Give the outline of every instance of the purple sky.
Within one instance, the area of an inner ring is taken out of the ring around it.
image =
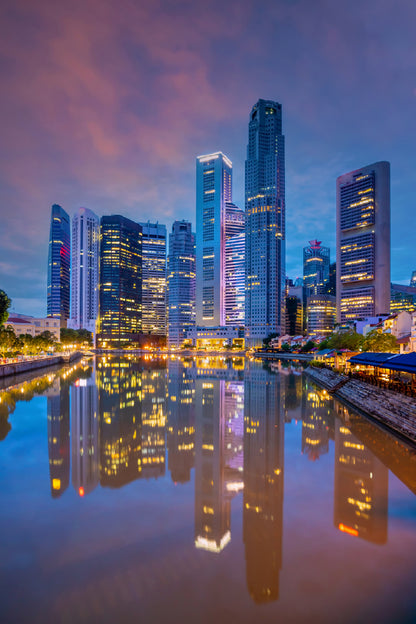
[[[338,175],[381,159],[391,162],[392,252],[392,280],[407,283],[416,266],[415,235],[416,216],[416,0],[274,0],[252,1],[90,0],[52,1],[3,0],[0,10],[1,134],[0,147],[1,171],[0,286],[12,297],[15,312],[46,314],[46,278],[50,206],[58,202],[71,216],[79,206],[87,206],[99,215],[119,213],[136,220],[158,219],[170,228],[174,219],[188,218],[195,224],[195,156],[220,150],[232,159],[234,170],[233,199],[244,206],[244,167],[249,111],[259,97],[282,102],[286,158],[287,274],[292,278],[302,274],[302,247],[316,237],[329,247],[335,260],[335,180]]]

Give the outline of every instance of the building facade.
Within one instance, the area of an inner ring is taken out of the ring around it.
[[[142,229],[139,224],[119,215],[102,217],[100,228],[100,268],[99,291],[99,316],[97,326],[97,347],[102,348],[122,348],[135,341],[142,329]]]
[[[378,162],[345,174],[337,178],[337,321],[342,323],[366,317],[389,313],[390,307],[390,166],[388,162]]]
[[[226,264],[225,281],[226,285],[225,294],[225,325],[244,325],[245,313],[245,235],[244,231],[227,238],[225,246]]]
[[[143,332],[158,335],[166,336],[166,226],[158,223],[147,222],[140,224],[142,228],[142,328]]]
[[[24,334],[28,334],[35,337],[47,331],[51,333],[55,341],[60,342],[60,333],[61,323],[59,318],[36,318],[29,316],[13,313],[6,321],[5,325],[11,327],[16,335],[17,336]]]
[[[47,316],[52,317],[59,318],[64,327],[70,315],[70,217],[60,205],[52,204],[51,214],[48,259],[47,305]]]
[[[336,316],[336,298],[329,295],[313,295],[307,298],[307,332],[308,336],[320,336],[332,333],[334,329]]]
[[[99,230],[99,218],[91,210],[81,207],[72,219],[71,264],[71,317],[68,323],[68,327],[74,329],[86,329],[95,334],[95,323],[98,313]]]
[[[221,152],[200,156],[196,159],[196,321],[199,326],[225,326],[225,264],[226,218],[227,202],[232,203],[232,162]]]
[[[323,294],[327,291],[329,285],[330,273],[330,248],[321,246],[321,241],[313,240],[309,242],[309,246],[303,248],[303,278],[307,296]]]
[[[246,289],[245,312],[246,343],[248,347],[259,345],[272,333],[280,333],[284,330],[285,314],[284,310],[285,296],[285,173],[284,135],[282,133],[282,105],[276,102],[267,100],[259,100],[253,107],[250,114],[247,159],[245,165],[246,256]]]
[[[192,224],[187,221],[175,221],[172,226],[172,232],[169,238],[168,275],[168,345],[178,347],[182,346],[187,330],[195,325],[195,236],[192,232]]]

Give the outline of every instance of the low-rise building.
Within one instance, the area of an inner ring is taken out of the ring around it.
[[[187,330],[185,344],[191,345],[198,348],[203,349],[215,350],[230,347],[234,347],[244,349],[244,327],[240,326],[229,326],[207,327],[196,326]]]
[[[48,330],[53,335],[55,340],[59,342],[60,340],[60,319],[52,317],[40,318],[14,313],[9,316],[5,324],[6,328],[9,325],[17,336],[28,334],[34,337],[39,335]]]

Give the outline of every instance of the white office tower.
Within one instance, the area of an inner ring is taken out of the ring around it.
[[[342,323],[390,313],[390,164],[386,162],[378,162],[345,174],[337,178],[337,259],[336,280],[337,322]]]
[[[99,241],[99,218],[91,210],[81,207],[73,217],[72,222],[71,267],[71,316],[68,322],[68,327],[74,329],[86,329],[95,334],[95,322],[98,315]]]
[[[246,249],[245,337],[247,347],[259,346],[270,334],[282,334],[285,330],[285,170],[284,137],[282,133],[282,105],[276,102],[260,99],[252,109],[249,122],[249,134],[245,175]]]
[[[216,327],[225,325],[225,268],[226,216],[227,202],[232,202],[232,163],[221,151],[209,155],[199,156],[196,161],[196,326]]]

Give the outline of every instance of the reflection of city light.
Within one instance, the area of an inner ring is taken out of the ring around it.
[[[358,536],[359,534],[357,530],[340,523],[338,527],[340,531],[341,531],[353,536]]]
[[[238,481],[240,482],[235,482],[227,483],[227,487],[226,485],[227,491],[229,491],[238,492],[244,489],[244,482],[242,481]]]
[[[57,478],[53,478],[52,483],[52,488],[55,490],[59,490],[61,486],[61,480]]]
[[[205,538],[201,536],[198,536],[195,541],[195,547],[201,549],[217,553],[221,552],[230,541],[231,539],[231,535],[230,531],[227,531],[221,540],[219,546],[216,541]]]
[[[81,487],[79,487],[79,496],[82,497],[83,497],[85,492],[84,493],[84,489],[81,485]]]

